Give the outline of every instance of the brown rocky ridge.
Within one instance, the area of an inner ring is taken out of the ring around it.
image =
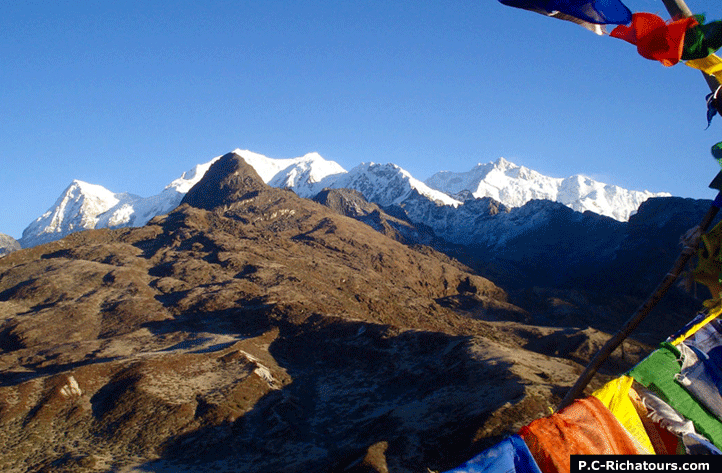
[[[425,246],[410,247],[332,209],[287,191],[268,187],[239,155],[229,154],[218,160],[175,210],[139,228],[80,232],[53,243],[13,252],[0,260],[0,470],[10,472],[389,472],[425,472],[449,469],[554,407],[605,337],[595,329],[528,326],[529,312],[509,303],[506,292],[449,257]],[[648,348],[631,342],[611,361],[610,370],[621,370],[637,361]],[[393,219],[379,210],[375,220],[389,223]]]

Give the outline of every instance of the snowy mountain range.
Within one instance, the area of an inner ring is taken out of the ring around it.
[[[383,207],[400,207],[412,222],[431,227],[439,237],[455,243],[467,244],[473,239],[483,238],[485,225],[508,227],[501,221],[516,220],[513,209],[525,207],[531,200],[545,200],[559,203],[579,212],[589,211],[625,222],[647,198],[669,194],[634,191],[601,183],[579,175],[563,179],[548,177],[500,158],[496,162],[478,165],[466,173],[440,172],[423,182],[414,178],[405,170],[393,164],[363,163],[348,171],[335,162],[326,160],[315,152],[291,159],[274,159],[249,151],[236,149],[232,152],[243,157],[267,184],[276,187],[293,189],[299,196],[311,198],[325,188],[349,188],[361,192],[366,199]],[[103,187],[75,180],[65,190],[52,207],[24,230],[20,243],[26,248],[59,239],[73,232],[86,229],[142,226],[155,216],[167,213],[178,205],[188,190],[200,180],[217,157],[184,173],[156,195],[144,198],[133,194],[112,192]],[[511,214],[502,218],[492,218],[498,213]],[[529,218],[528,208],[523,214],[522,219]]]
[[[467,192],[475,198],[489,197],[510,207],[520,207],[532,200],[549,200],[561,203],[579,212],[590,211],[622,221],[627,221],[643,201],[655,196],[670,196],[666,193],[656,193],[627,190],[617,186],[605,184],[580,175],[563,178],[554,178],[546,176],[522,166],[518,166],[500,157],[495,163],[479,164],[468,172],[458,173],[444,171],[435,174],[425,181],[427,185],[451,195],[458,195]]]

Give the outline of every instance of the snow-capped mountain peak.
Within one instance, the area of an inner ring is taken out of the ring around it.
[[[408,198],[414,191],[440,204],[445,205],[458,206],[461,202],[442,192],[432,189],[422,182],[414,178],[407,171],[392,163],[382,164],[369,162],[360,164],[344,175],[340,176],[328,187],[354,189],[362,193],[367,200],[383,206],[398,205]]]
[[[260,173],[265,182],[273,187],[293,189],[298,195],[309,198],[314,196],[325,187],[329,187],[338,176],[346,174],[346,170],[337,163],[323,158],[316,151],[300,157],[291,159],[277,159],[265,158],[272,161],[274,165],[280,167],[271,178],[267,179]],[[240,154],[244,159],[246,155]],[[249,162],[254,168],[254,164]]]
[[[61,238],[75,231],[96,227],[99,216],[113,207],[136,197],[130,194],[116,194],[101,186],[74,179],[50,209],[28,226],[24,231],[20,242],[24,247],[31,246]]]
[[[233,153],[244,158],[244,160],[254,168],[264,182],[275,187],[290,187],[295,188],[300,183],[317,184],[324,180],[327,176],[347,172],[335,162],[326,160],[316,152],[308,153],[301,157],[286,159],[276,159],[246,150],[235,149]],[[312,190],[304,186],[308,192]]]
[[[217,157],[206,163],[196,165],[194,168],[185,172],[178,178],[172,181],[164,190],[174,190],[183,194],[187,193],[205,174],[210,167],[219,157]]]
[[[451,195],[456,195],[468,190],[474,198],[490,197],[509,207],[520,207],[532,200],[548,200],[561,203],[579,212],[590,211],[622,221],[627,221],[645,199],[657,196],[667,196],[671,194],[629,190],[599,182],[585,176],[577,175],[566,178],[555,178],[543,175],[526,167],[517,165],[500,157],[495,163],[479,164],[469,171],[460,173],[447,171],[436,173],[425,181],[428,186]]]

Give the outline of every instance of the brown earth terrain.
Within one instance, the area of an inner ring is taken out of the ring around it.
[[[506,292],[449,257],[422,245],[412,248],[326,206],[265,185],[252,168],[233,154],[217,161],[177,209],[139,228],[80,232],[59,241],[11,253],[0,261],[0,470],[10,472],[426,472],[448,470],[554,407],[607,336],[589,327],[563,328],[534,326],[529,312],[510,303]],[[637,362],[650,348],[631,341],[605,367],[608,374],[618,373]],[[372,208],[373,221],[393,224],[393,219]]]

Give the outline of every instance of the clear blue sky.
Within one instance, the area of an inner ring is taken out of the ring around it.
[[[681,64],[669,69],[639,56],[634,46],[610,37],[599,37],[578,26],[500,4],[496,0],[424,1],[306,1],[302,0],[230,1],[118,1],[0,1],[0,232],[19,238],[27,225],[49,208],[74,178],[101,185],[113,191],[152,196],[188,168],[239,147],[277,158],[291,158],[315,151],[349,169],[364,161],[397,163],[421,181],[440,170],[464,171],[501,157],[555,177],[582,174],[631,189],[669,192],[684,197],[713,198],[716,193],[706,187],[719,169],[708,148],[722,138],[722,117],[707,130],[704,97],[709,91],[699,72]],[[692,11],[706,13],[709,20],[722,19],[720,0],[687,0]],[[649,11],[668,18],[661,0],[625,0],[631,11]]]

